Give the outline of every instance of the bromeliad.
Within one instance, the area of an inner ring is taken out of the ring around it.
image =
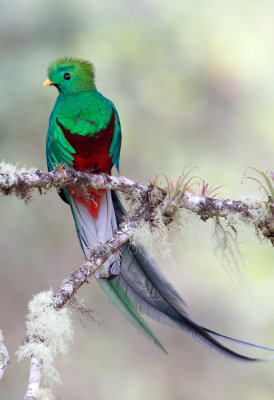
[[[72,58],[61,58],[51,63],[48,69],[48,79],[44,82],[44,86],[54,85],[58,90],[59,94],[50,117],[46,146],[48,169],[53,170],[56,164],[63,163],[77,170],[95,173],[102,172],[110,174],[113,166],[119,167],[119,161],[121,142],[121,131],[118,113],[113,103],[96,90],[94,68],[90,62]],[[223,354],[237,359],[251,361],[258,360],[238,353],[219,342],[218,337],[241,343],[254,345],[223,336],[196,323],[186,311],[184,301],[162,274],[155,262],[141,245],[127,243],[123,246],[121,255],[115,254],[110,257],[101,269],[96,271],[95,275],[99,284],[113,302],[128,319],[135,326],[159,347],[166,351],[139,313],[143,313],[164,324],[182,329],[187,332],[195,339],[210,348]],[[125,212],[117,193],[109,190],[89,190],[89,200],[74,189],[67,187],[61,190],[60,197],[70,205],[79,239],[86,257],[89,257],[89,248],[110,239],[122,220]]]

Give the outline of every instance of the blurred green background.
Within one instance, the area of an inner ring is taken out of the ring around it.
[[[42,88],[48,63],[56,57],[69,55],[88,59],[96,65],[98,90],[115,103],[121,119],[123,138],[121,161],[122,174],[146,183],[150,176],[161,170],[176,177],[187,163],[199,167],[199,175],[212,184],[227,185],[221,189],[222,196],[234,198],[258,190],[252,182],[241,183],[245,168],[251,166],[264,170],[273,167],[274,123],[274,4],[271,0],[203,1],[161,0],[117,1],[95,0],[21,0],[14,2],[2,0],[0,18],[0,158],[13,163],[46,169],[45,154],[45,140],[49,115],[57,95],[55,88]],[[59,361],[58,366],[63,384],[56,388],[58,399],[146,400],[213,399],[274,399],[273,362],[252,364],[238,363],[221,357],[205,349],[181,332],[150,323],[170,353],[167,357],[138,333],[116,310],[93,281],[79,292],[94,311],[94,315],[99,322],[83,328],[75,316],[75,340],[67,361]],[[47,196],[36,195],[28,207],[15,198],[0,198],[1,229],[0,234],[1,261],[0,282],[0,323],[12,360],[0,387],[0,400],[23,398],[30,370],[28,361],[17,363],[14,353],[24,338],[27,303],[33,294],[51,287],[56,291],[62,280],[83,261],[69,209],[52,190]],[[273,250],[269,244],[257,242],[252,230],[247,229],[240,237],[240,245],[245,261],[245,284],[225,271],[214,254],[213,227],[211,223],[204,224],[194,218],[185,220],[183,216],[182,222],[187,225],[185,237],[172,248],[172,260],[159,257],[160,266],[186,300],[192,315],[202,324],[225,334],[274,347],[273,289],[274,281]],[[242,349],[251,354],[256,354],[248,349]]]

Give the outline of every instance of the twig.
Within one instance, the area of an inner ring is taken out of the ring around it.
[[[145,219],[144,215],[147,209],[142,207],[131,220],[123,224],[116,232],[112,238],[103,245],[99,245],[92,249],[89,257],[86,263],[85,263],[77,270],[71,273],[70,277],[63,283],[58,293],[56,293],[53,297],[54,306],[57,310],[63,307],[67,302],[89,278],[110,256],[118,251],[130,238],[129,233],[131,230],[137,226],[139,221]]]
[[[5,372],[10,362],[9,354],[4,344],[4,340],[1,329],[0,331],[0,380],[2,379]]]
[[[48,172],[44,172],[40,170],[28,170],[22,169],[14,170],[10,173],[0,173],[0,191],[2,195],[8,195],[13,194],[19,196],[17,197],[25,198],[26,193],[29,193],[35,189],[43,189],[47,190],[53,187],[59,189],[65,186],[70,186],[75,188],[86,187],[84,188],[91,187],[97,189],[109,189],[122,191],[126,193],[131,193],[135,190],[140,190],[144,195],[149,189],[149,188],[122,176],[117,177],[108,175],[103,173],[98,174],[98,173],[93,174],[77,171],[72,168],[66,169],[62,166],[58,165],[54,171]]]
[[[180,206],[201,216],[205,220],[216,216],[225,218],[230,215],[234,214],[243,219],[251,221],[257,220],[261,216],[262,212],[261,208],[258,205],[254,206],[241,201],[225,199],[220,199],[212,198],[186,192],[184,196],[182,197]]]
[[[28,386],[26,394],[24,398],[24,400],[33,400],[37,399],[37,394],[40,388],[41,388],[42,378],[42,371],[43,367],[42,360],[37,357],[33,356],[31,357],[30,368],[30,374]]]
[[[153,191],[153,198],[157,198],[158,204],[166,195],[166,191],[160,187],[146,186],[122,176],[111,176],[102,173],[98,174],[93,174],[77,171],[71,168],[67,170],[62,166],[57,166],[55,170],[47,173],[40,170],[16,170],[11,173],[0,173],[0,193],[3,195],[14,195],[27,201],[31,198],[32,193],[36,188],[40,191],[53,188],[60,189],[67,186],[73,187],[79,190],[84,190],[90,187],[97,189],[108,189],[120,191],[125,193],[132,194],[137,191],[142,199],[148,202]],[[240,201],[236,201],[206,197],[186,191],[179,201],[178,207],[183,208],[200,215],[204,220],[217,216],[226,218],[229,214],[233,214],[245,220],[256,221],[260,218],[262,211],[259,206],[251,205]]]

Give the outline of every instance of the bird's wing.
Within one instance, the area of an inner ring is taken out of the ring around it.
[[[76,152],[67,140],[64,135],[60,127],[57,123],[55,114],[53,109],[50,117],[48,130],[46,144],[46,149],[47,163],[49,171],[54,170],[56,164],[64,163],[72,166],[74,158],[73,156]]]
[[[72,166],[74,158],[73,156],[76,152],[74,148],[70,144],[65,137],[60,127],[57,123],[55,114],[53,109],[50,117],[48,130],[47,134],[46,145],[46,154],[48,170],[51,171],[55,169],[55,166],[61,163]],[[58,193],[62,200],[68,204],[69,204],[69,199],[67,189],[63,188]]]
[[[119,172],[119,161],[120,157],[121,141],[122,138],[121,129],[119,117],[116,109],[114,105],[110,102],[114,111],[115,115],[115,125],[113,137],[110,149],[110,152],[109,157],[112,158],[112,162],[116,167]]]

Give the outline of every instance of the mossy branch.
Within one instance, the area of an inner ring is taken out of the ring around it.
[[[7,196],[14,195],[28,203],[30,200],[35,189],[36,189],[42,194],[48,190],[54,188],[59,190],[63,187],[68,186],[75,188],[81,193],[87,195],[87,188],[116,190],[127,194],[128,196],[140,199],[143,205],[147,204],[152,210],[159,207],[167,224],[168,224],[175,214],[178,209],[186,209],[200,216],[203,221],[211,218],[218,217],[226,218],[233,215],[244,222],[253,224],[256,229],[264,233],[265,220],[267,216],[267,223],[269,226],[269,216],[266,211],[266,202],[250,202],[252,201],[245,202],[236,200],[222,199],[217,199],[213,194],[211,198],[212,191],[206,191],[200,188],[200,193],[192,190],[188,185],[191,178],[184,183],[180,176],[177,181],[175,187],[172,186],[172,180],[169,180],[167,187],[158,185],[156,177],[148,186],[133,181],[123,176],[111,176],[101,173],[95,173],[93,174],[77,171],[71,168],[66,169],[64,165],[56,166],[55,170],[47,173],[37,169],[17,169],[14,165],[3,163],[0,164],[0,194]],[[169,195],[171,190],[173,190],[173,194]],[[182,175],[183,179],[187,174]],[[205,192],[208,196],[203,195]]]

